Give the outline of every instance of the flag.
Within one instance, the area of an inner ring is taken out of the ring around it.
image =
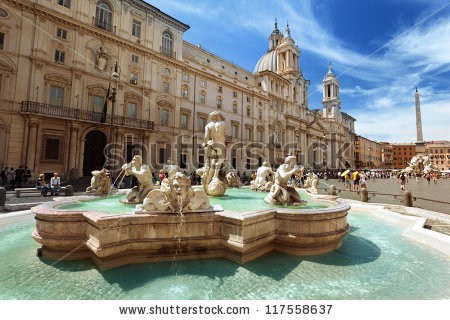
[[[111,82],[110,82],[108,87],[104,103],[102,116],[101,118],[101,122],[104,123],[106,121],[107,107],[110,94],[111,84]]]

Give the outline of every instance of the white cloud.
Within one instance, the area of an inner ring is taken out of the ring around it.
[[[164,7],[163,11],[170,10],[170,14],[176,18],[178,13],[187,14],[200,21],[206,34],[248,34],[252,39],[267,38],[273,28],[274,18],[278,18],[278,27],[283,32],[288,19],[292,35],[303,53],[320,61],[332,61],[335,73],[341,83],[342,109],[357,118],[356,127],[357,133],[372,139],[399,141],[415,141],[414,88],[418,85],[423,103],[422,116],[425,139],[445,139],[448,114],[450,97],[448,91],[450,84],[450,22],[449,3],[438,0],[434,1],[416,0],[429,8],[417,19],[416,25],[400,26],[398,30],[391,30],[389,34],[379,34],[377,39],[366,39],[371,43],[378,43],[384,36],[385,42],[370,54],[362,54],[334,35],[334,26],[324,23],[315,15],[317,3],[311,0],[305,1],[280,0],[275,3],[267,0],[255,0],[241,1],[233,0],[223,2],[166,0],[151,2],[157,7]],[[321,82],[315,82],[310,89],[310,96],[314,96],[314,100],[320,101],[322,93]],[[321,13],[327,10],[326,4],[322,2]],[[445,9],[437,12],[438,5]],[[443,85],[447,92],[441,93]],[[304,74],[308,78],[312,75]]]

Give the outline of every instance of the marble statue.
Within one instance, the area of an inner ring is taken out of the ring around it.
[[[319,182],[318,176],[313,172],[311,171],[306,175],[307,177],[307,181],[304,185],[308,185],[307,190],[309,192],[313,194],[318,194],[318,190],[317,189]]]
[[[328,195],[336,196],[338,195],[337,190],[335,185],[330,185],[330,188],[328,192]]]
[[[176,165],[172,164],[172,160],[171,162],[170,158],[160,171],[161,172],[163,173],[167,173],[168,178],[173,178],[178,171],[179,171],[179,167]],[[170,180],[164,179],[161,183],[161,188],[169,188],[168,181]]]
[[[241,181],[235,170],[233,171],[231,171],[226,174],[227,184],[228,182],[228,187],[233,188],[239,188],[241,185]]]
[[[303,188],[308,189],[312,186],[312,181],[310,177],[309,178],[307,174],[306,176],[305,174],[306,178],[304,181]]]
[[[108,170],[104,168],[101,170],[95,170],[91,172],[92,176],[91,180],[91,184],[90,186],[86,188],[86,193],[92,194],[95,195],[106,195],[110,193],[111,189],[111,183],[110,174]]]
[[[177,213],[181,214],[185,212],[198,211],[207,211],[211,209],[210,201],[204,190],[200,189],[194,190],[191,186],[191,180],[182,173],[177,171],[170,177],[166,178],[167,182],[168,188],[151,190],[144,199],[143,204],[136,207],[135,213],[162,212],[173,213]]]
[[[410,165],[401,171],[406,172],[412,172],[418,177],[431,172],[438,172],[439,168],[435,165],[432,162],[429,155],[419,154],[414,156],[411,160],[409,164]]]
[[[106,69],[107,61],[107,50],[102,47],[100,47],[97,52],[96,63],[96,68],[101,71],[103,71]]]
[[[277,204],[304,204],[305,202],[301,200],[300,196],[293,186],[288,186],[288,183],[292,175],[302,176],[303,174],[304,167],[296,165],[296,158],[293,156],[286,156],[285,163],[279,166],[275,173],[275,181],[268,194],[264,199],[266,203]]]
[[[206,125],[205,130],[204,142],[203,142],[202,146],[205,152],[205,166],[197,170],[197,174],[201,175],[203,188],[208,195],[221,196],[225,193],[227,186],[226,180],[222,181],[219,175],[221,167],[224,162],[226,153],[225,144],[225,139],[226,129],[223,116],[219,111],[210,112],[210,122]]]
[[[262,166],[257,169],[256,176],[255,180],[251,181],[250,184],[252,190],[269,192],[273,184],[272,179],[271,181],[271,176],[273,173],[272,169],[267,162],[263,162]]]
[[[135,155],[130,163],[122,165],[122,169],[125,176],[133,175],[137,178],[138,182],[138,186],[133,187],[127,194],[125,200],[122,200],[123,203],[141,203],[147,195],[153,188],[152,173],[150,169],[147,165],[142,163],[142,157],[139,155]]]

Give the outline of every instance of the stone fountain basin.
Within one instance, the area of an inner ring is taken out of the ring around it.
[[[61,259],[65,260],[90,259],[102,269],[108,269],[134,263],[223,257],[238,263],[245,263],[272,251],[277,251],[294,255],[315,255],[330,252],[340,247],[343,239],[349,229],[346,217],[351,205],[329,201],[333,206],[319,209],[295,209],[275,208],[246,213],[222,211],[194,212],[182,214],[157,213],[109,215],[95,211],[62,210],[57,208],[61,202],[45,203],[32,208],[36,221],[36,228],[32,234],[34,239],[42,245],[41,253],[43,257],[56,260]]]

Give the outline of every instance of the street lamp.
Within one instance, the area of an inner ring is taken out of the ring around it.
[[[368,149],[368,167],[372,166],[371,165],[371,152],[370,154],[371,149],[369,147]]]

